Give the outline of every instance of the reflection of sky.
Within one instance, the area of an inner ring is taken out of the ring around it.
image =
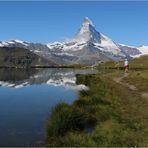
[[[0,116],[1,120],[0,125],[0,139],[4,139],[0,141],[0,146],[18,146],[18,145],[22,146],[30,144],[34,144],[38,141],[43,140],[44,136],[43,135],[43,128],[52,108],[58,103],[63,101],[67,103],[71,103],[77,98],[77,94],[75,91],[69,90],[68,90],[63,87],[62,86],[58,87],[49,86],[45,84],[41,84],[43,85],[34,85],[18,89],[14,89],[5,87],[1,87],[0,90]]]

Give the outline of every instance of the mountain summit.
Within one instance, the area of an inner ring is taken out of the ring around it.
[[[97,43],[101,43],[100,39],[100,35],[96,30],[93,24],[92,25],[92,21],[87,17],[86,16],[78,32],[75,37],[75,40],[78,42],[83,42],[81,43],[90,42]]]
[[[108,46],[110,44],[114,44],[112,40],[106,36],[96,30],[95,27],[92,22],[88,17],[85,17],[83,22],[79,30],[74,39],[76,39],[74,40],[80,43],[84,43],[89,42],[93,43],[104,44],[104,42],[108,42]]]

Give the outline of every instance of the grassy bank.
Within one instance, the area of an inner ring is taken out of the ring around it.
[[[18,65],[20,66],[17,65],[15,66],[8,65],[10,66],[4,65],[1,66],[0,64],[0,68],[2,69],[3,68],[10,68],[21,69],[36,68],[73,68],[77,69],[82,68],[80,69],[90,68],[90,66],[86,65],[76,64],[72,64],[74,65],[35,65],[29,66],[31,65],[23,66]]]
[[[117,77],[124,75],[123,71],[119,70],[113,70],[113,71],[101,74],[85,75],[77,75],[77,83],[87,85],[90,89],[87,91],[81,91],[79,97],[72,105],[68,105],[64,103],[59,104],[53,111],[51,116],[49,120],[47,131],[47,146],[144,146],[148,146],[148,116],[147,109],[148,101],[142,98],[141,95],[140,90],[134,91],[123,85],[116,83],[112,78]],[[136,74],[132,74],[132,73],[121,81],[135,83]],[[140,83],[144,83],[143,82],[147,78],[143,79],[143,74],[140,74]],[[144,86],[148,86],[148,82],[145,82]],[[139,85],[137,82],[137,87]]]

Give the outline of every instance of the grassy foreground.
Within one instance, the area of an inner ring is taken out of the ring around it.
[[[147,113],[148,105],[148,98],[142,96],[141,92],[147,93],[148,79],[147,77],[148,71],[144,70],[139,71],[131,70],[128,76],[122,79],[122,83],[128,83],[136,86],[138,90],[131,90],[125,85],[118,83],[113,80],[116,77],[122,77],[124,74],[124,72],[120,70],[111,70],[113,71],[101,74],[85,75],[77,75],[77,83],[88,85],[90,89],[87,91],[81,91],[79,97],[72,105],[68,105],[64,103],[61,103],[55,107],[49,120],[47,131],[47,146],[114,146],[133,146],[148,147],[148,111]]]
[[[83,83],[90,87],[90,91],[82,91],[78,100],[77,100],[70,106],[63,103],[59,104],[54,110],[49,122],[47,134],[48,134],[48,146],[136,146],[148,146],[146,142],[148,141],[148,130],[147,109],[145,100],[141,98],[138,92],[133,92],[122,85],[118,85],[109,78],[105,76],[104,77],[97,75],[90,75],[82,76],[78,75],[78,83]],[[92,128],[94,131],[90,132],[86,130]]]

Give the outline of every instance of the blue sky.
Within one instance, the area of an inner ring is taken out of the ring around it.
[[[78,30],[85,16],[89,17],[92,21],[95,26],[97,31],[101,32],[108,36],[117,42],[130,45],[148,45],[148,2],[127,2],[129,1],[121,2],[117,1],[111,2],[86,2],[82,1],[82,2],[77,1],[73,2],[68,1],[62,2],[55,1],[55,2],[48,1],[40,2],[16,2],[0,2],[0,40],[18,39],[35,42],[39,42],[46,43],[54,41],[60,41],[65,39],[67,37],[72,38]]]

